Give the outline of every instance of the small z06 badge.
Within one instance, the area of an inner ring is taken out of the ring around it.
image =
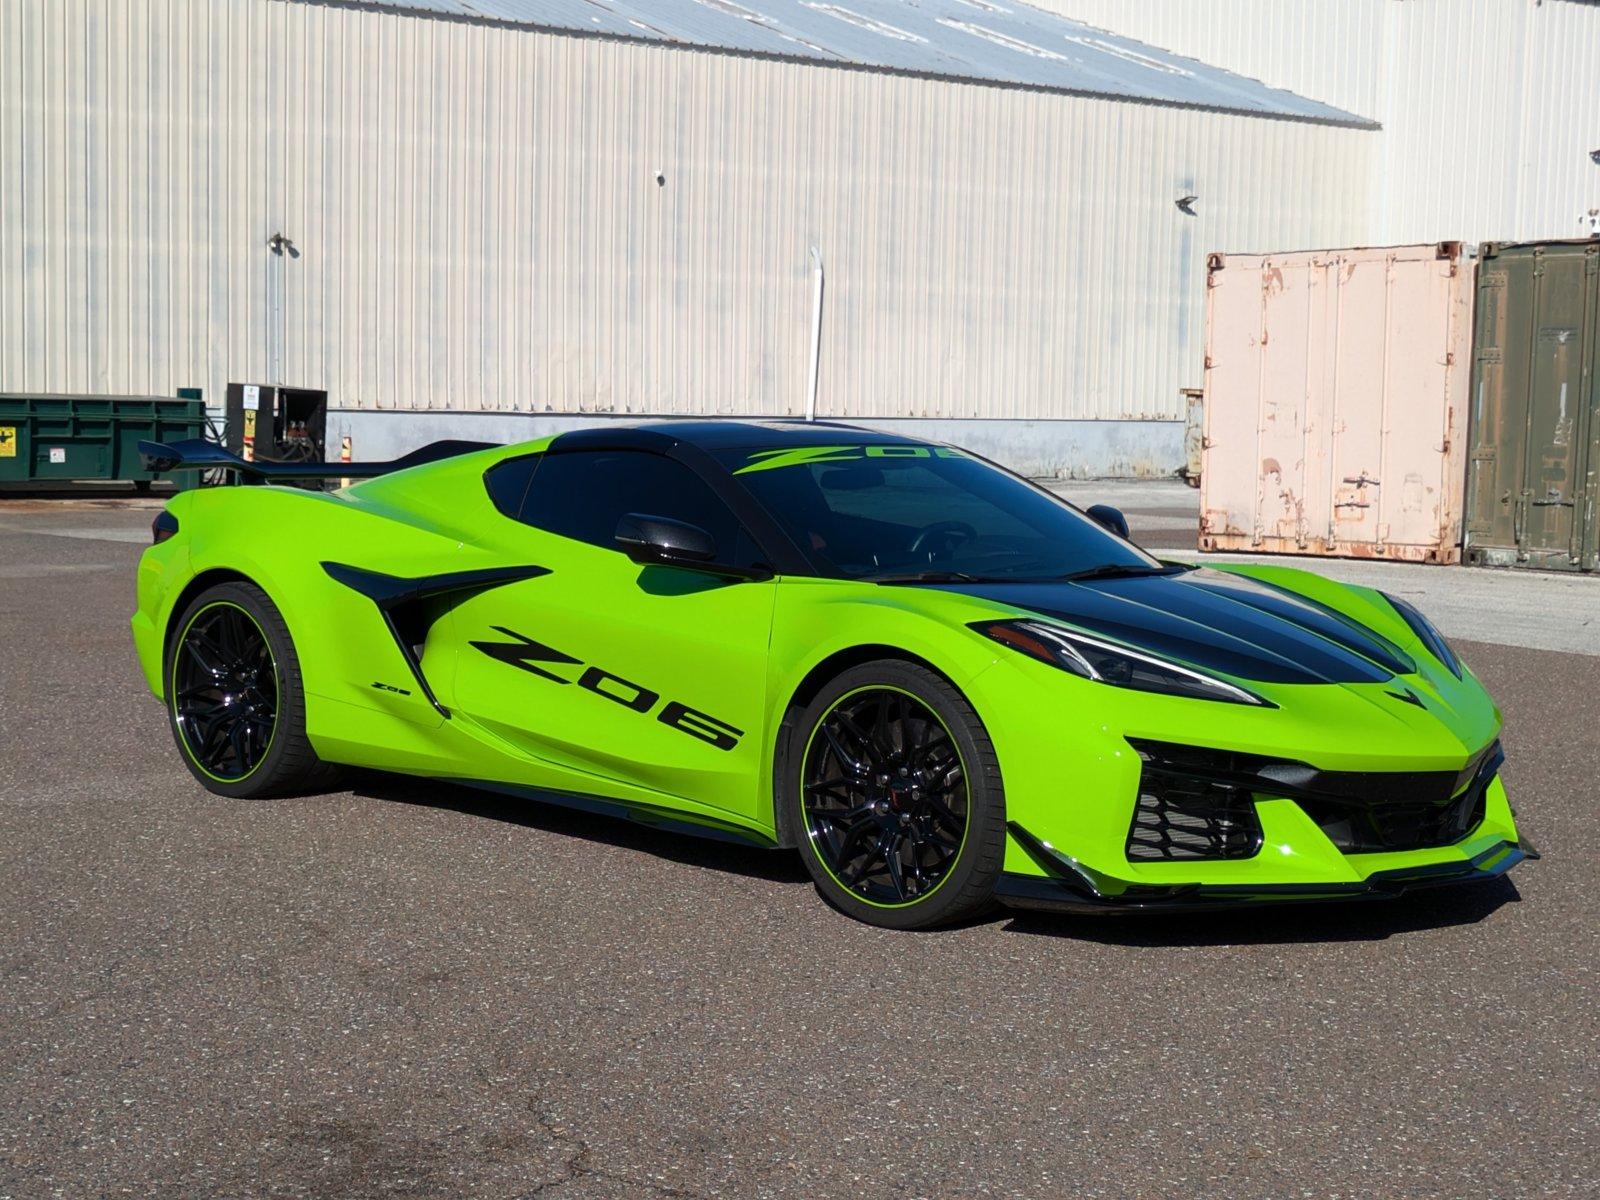
[[[641,715],[654,714],[660,723],[725,751],[733,750],[745,731],[673,699],[663,703],[659,693],[596,666],[583,664],[581,660],[505,627],[494,626],[495,631],[513,640],[508,642],[471,641],[474,648],[494,659],[562,685],[573,684]],[[557,672],[564,667],[584,667],[575,680]]]

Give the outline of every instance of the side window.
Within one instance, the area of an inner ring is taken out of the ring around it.
[[[748,565],[758,557],[755,545],[731,511],[691,469],[671,459],[644,451],[598,450],[546,454],[532,478],[518,519],[546,531],[608,549],[615,549],[615,531],[623,515],[641,513],[682,521],[707,530],[716,540],[721,561]]]

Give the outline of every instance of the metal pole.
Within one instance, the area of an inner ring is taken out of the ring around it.
[[[813,297],[812,330],[809,376],[805,416],[807,422],[815,421],[819,378],[824,280],[824,269],[821,255],[817,246],[811,246],[810,255],[813,266]]]

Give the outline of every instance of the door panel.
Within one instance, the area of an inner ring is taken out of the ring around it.
[[[1406,545],[1437,545],[1446,522],[1441,472],[1449,434],[1447,386],[1451,376],[1440,368],[1454,346],[1452,323],[1456,315],[1450,299],[1456,290],[1454,262],[1440,260],[1431,270],[1401,273],[1390,268],[1386,304],[1391,315],[1386,348],[1382,457],[1366,469],[1382,482],[1377,487],[1377,540]]]
[[[593,774],[596,794],[608,794],[607,783],[618,782],[704,803],[746,817],[755,815],[767,768],[761,761],[766,694],[766,661],[776,583],[735,582],[692,571],[633,563],[621,553],[528,529],[528,559],[550,567],[551,575],[490,591],[459,605],[452,616],[457,665],[451,690],[454,709],[534,757]]]
[[[1342,280],[1333,303],[1338,311],[1337,362],[1333,400],[1333,447],[1326,493],[1332,497],[1332,541],[1381,542],[1383,484],[1389,480],[1383,456],[1388,440],[1388,400],[1387,357],[1392,320],[1390,266],[1382,260],[1367,260],[1333,264]]]
[[[1317,268],[1294,262],[1263,276],[1263,328],[1280,334],[1267,339],[1264,334],[1261,361],[1261,395],[1257,440],[1259,459],[1256,541],[1266,538],[1303,546],[1309,537],[1305,508],[1305,430],[1307,377],[1312,368],[1308,318],[1304,317],[1322,297]]]
[[[1468,482],[1470,559],[1495,565],[1525,564],[1548,569],[1594,569],[1598,557],[1594,530],[1596,411],[1600,398],[1595,369],[1596,343],[1600,341],[1600,248],[1591,242],[1553,242],[1520,246],[1486,247],[1478,285],[1479,302],[1474,355],[1472,454]]]
[[[1523,472],[1526,442],[1526,410],[1529,319],[1533,305],[1531,272],[1518,263],[1489,259],[1480,266],[1476,307],[1471,422],[1471,457],[1467,484],[1469,512],[1467,538],[1469,546],[1509,548],[1517,546],[1521,533]]]
[[[1575,256],[1546,256],[1536,271],[1535,319],[1524,492],[1528,500],[1521,548],[1533,555],[1577,556],[1573,521],[1579,452],[1578,437],[1586,390],[1582,361],[1587,323],[1585,275],[1586,259]]]
[[[1584,367],[1588,391],[1587,406],[1577,439],[1585,455],[1579,474],[1583,490],[1575,495],[1577,518],[1580,524],[1578,538],[1581,569],[1588,571],[1600,570],[1600,253],[1590,257],[1590,277],[1588,281],[1589,313],[1589,338]]]

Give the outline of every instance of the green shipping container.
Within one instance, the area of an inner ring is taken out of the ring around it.
[[[1480,249],[1473,358],[1465,537],[1466,561],[1480,565],[1592,571],[1600,567],[1600,519],[1600,380],[1597,376],[1597,351],[1600,347],[1600,239],[1508,245],[1485,243]]]
[[[136,446],[140,440],[168,441],[205,435],[205,408],[202,399],[183,398],[0,394],[0,485],[48,481],[129,480],[142,488],[163,476],[145,470]],[[192,472],[172,476],[182,487],[194,484]]]

